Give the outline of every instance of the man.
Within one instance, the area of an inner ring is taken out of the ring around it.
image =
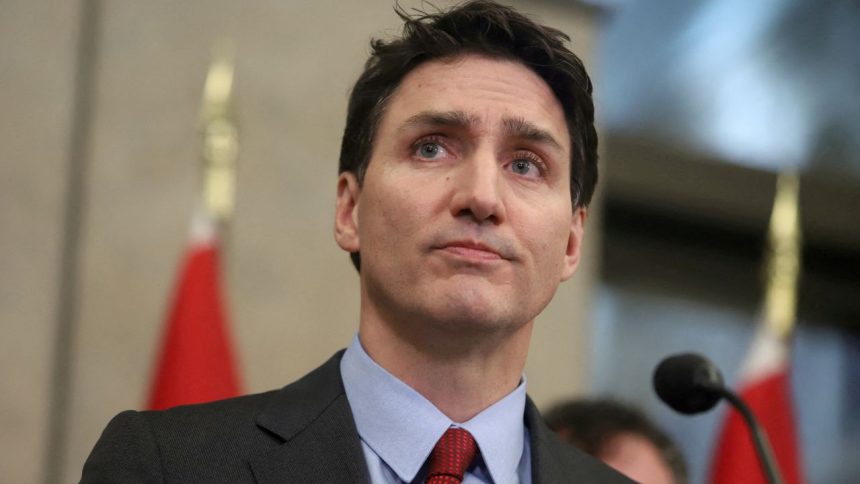
[[[561,403],[553,407],[546,413],[545,420],[552,430],[569,443],[600,459],[620,472],[643,484],[686,484],[688,480],[686,466],[683,456],[673,441],[639,409],[613,400],[597,399],[593,400],[574,400]]]
[[[579,59],[563,45],[564,34],[536,24],[509,8],[478,0],[444,12],[413,17],[398,9],[405,23],[402,39],[372,42],[373,53],[351,94],[340,160],[334,236],[360,271],[361,295],[358,336],[347,349],[310,374],[279,391],[159,412],[123,412],[110,423],[85,465],[83,481],[222,482],[626,482],[624,478],[597,461],[564,445],[546,428],[526,394],[522,374],[534,319],[551,300],[559,283],[572,275],[578,263],[588,203],[596,180],[596,144],[590,81]]]

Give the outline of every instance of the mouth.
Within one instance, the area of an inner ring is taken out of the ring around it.
[[[438,249],[453,256],[470,260],[479,261],[491,261],[507,259],[504,255],[494,248],[479,241],[465,240],[461,241],[452,241],[441,245]]]

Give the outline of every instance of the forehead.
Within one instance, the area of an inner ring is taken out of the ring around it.
[[[380,134],[396,129],[417,113],[426,112],[458,112],[467,114],[471,125],[480,130],[491,130],[503,127],[513,119],[525,121],[551,134],[566,152],[570,153],[570,143],[563,109],[549,86],[534,72],[520,62],[502,59],[493,59],[476,55],[467,55],[449,59],[431,60],[418,66],[405,76],[391,98],[381,121]]]

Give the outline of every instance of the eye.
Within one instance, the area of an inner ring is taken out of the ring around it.
[[[439,152],[441,148],[438,144],[434,143],[423,143],[418,150],[419,155],[428,158],[434,158]]]
[[[448,154],[446,149],[437,141],[433,139],[425,139],[418,141],[414,146],[414,155],[423,159],[434,160],[445,156]]]
[[[543,176],[544,170],[544,163],[532,153],[520,153],[516,157],[508,166],[511,172],[518,175],[529,178],[538,178]]]

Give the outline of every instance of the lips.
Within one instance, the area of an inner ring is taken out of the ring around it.
[[[458,256],[471,259],[484,260],[499,260],[505,258],[499,251],[492,247],[479,241],[453,241],[441,245],[439,249]]]

